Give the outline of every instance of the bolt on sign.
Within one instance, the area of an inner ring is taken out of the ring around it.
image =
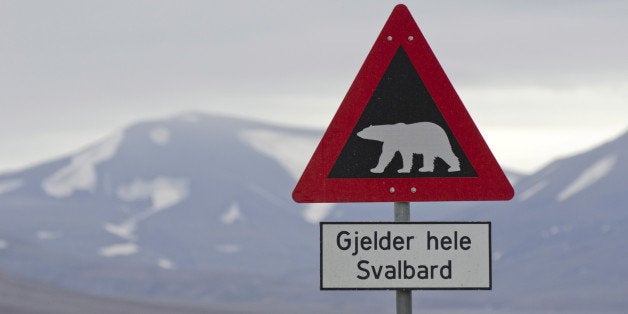
[[[424,201],[501,200],[511,199],[514,193],[512,188],[411,15],[405,5],[398,5],[394,9],[326,131],[293,192],[293,199],[297,202],[309,203],[316,202],[401,202]]]

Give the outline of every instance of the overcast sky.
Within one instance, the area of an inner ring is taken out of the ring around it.
[[[140,119],[164,117],[191,110],[243,116],[285,124],[323,128],[328,125],[396,2],[390,1],[10,1],[0,0],[0,172],[15,169],[70,152]],[[453,84],[500,163],[503,167],[530,172],[557,157],[566,156],[611,138],[628,129],[628,40],[628,1],[499,1],[415,1],[406,3]]]

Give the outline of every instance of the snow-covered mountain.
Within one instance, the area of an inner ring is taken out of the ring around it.
[[[295,204],[289,196],[322,132],[273,126],[262,123],[196,113],[132,125],[70,155],[22,171],[0,175],[0,271],[88,293],[104,295],[195,302],[224,306],[277,307],[314,311],[378,311],[391,308],[394,298],[383,292],[318,292],[318,221],[390,221],[393,217],[392,204]],[[421,292],[414,298],[424,307],[462,307],[513,309],[555,308],[559,310],[582,309],[579,304],[586,303],[594,311],[628,309],[623,292],[628,291],[628,242],[622,238],[628,227],[627,164],[628,134],[587,153],[558,161],[530,176],[508,175],[515,181],[516,198],[511,202],[414,203],[412,220],[489,220],[493,222],[494,291],[488,292]]]
[[[497,206],[486,211],[478,208],[468,212],[469,217],[492,220],[495,228],[494,238],[495,273],[501,275],[495,277],[497,290],[501,282],[518,293],[517,303],[537,304],[540,308],[555,307],[592,312],[615,309],[620,312],[628,310],[628,300],[625,295],[628,288],[628,243],[625,236],[628,231],[628,132],[623,135],[588,152],[556,161],[532,175],[521,180],[515,187],[517,191],[515,199],[504,208]]]
[[[308,222],[308,207],[296,206],[286,191],[294,184],[294,175],[274,160],[259,152],[260,143],[273,144],[272,135],[285,133],[295,137],[315,138],[316,132],[283,129],[253,122],[195,114],[188,114],[170,119],[133,125],[69,156],[19,172],[0,176],[0,245],[0,268],[9,273],[36,279],[83,291],[115,295],[185,298],[229,299],[228,283],[243,287],[253,276],[252,282],[315,267],[317,258],[316,225]]]
[[[473,301],[488,304],[498,308],[525,308],[530,311],[554,309],[569,312],[581,311],[590,313],[611,311],[624,312],[628,309],[626,294],[628,288],[628,243],[625,236],[628,230],[628,132],[616,139],[585,153],[555,161],[532,175],[522,178],[515,186],[515,199],[506,203],[491,203],[475,205],[456,216],[465,220],[491,220],[493,228],[493,290],[491,296]]]

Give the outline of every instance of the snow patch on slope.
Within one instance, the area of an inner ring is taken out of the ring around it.
[[[221,220],[223,224],[227,224],[228,225],[232,224],[236,221],[242,219],[242,215],[239,207],[237,203],[233,203],[225,213],[221,216]]]
[[[105,247],[99,248],[98,254],[102,256],[107,257],[125,256],[132,255],[138,252],[139,248],[135,243],[124,243],[120,244],[116,244]]]
[[[608,174],[613,168],[617,160],[617,155],[609,155],[599,160],[582,172],[576,180],[575,180],[557,195],[556,200],[563,201],[583,190],[596,182]]]
[[[123,133],[121,132],[113,135],[92,146],[72,157],[70,164],[60,169],[42,181],[41,188],[50,196],[60,198],[71,196],[77,190],[93,191],[97,184],[97,174],[96,167],[98,164],[108,160],[114,156],[123,137]]]
[[[277,161],[295,180],[299,179],[319,140],[319,137],[303,136],[297,136],[283,133],[264,130],[248,130],[239,134],[240,138],[247,143],[257,151]],[[307,222],[315,224],[321,221],[330,213],[333,208],[334,204],[308,204],[303,213],[303,217]]]
[[[189,180],[185,179],[164,177],[159,176],[153,180],[147,181],[136,179],[128,184],[118,187],[117,192],[117,196],[124,201],[132,201],[150,199],[152,204],[149,208],[130,217],[120,223],[105,223],[104,228],[107,232],[128,240],[132,241],[136,239],[135,233],[138,223],[149,218],[153,215],[177,204],[184,200],[189,194]]]
[[[150,138],[153,142],[154,143],[158,145],[163,146],[169,143],[170,139],[170,134],[171,136],[169,129],[168,129],[164,127],[158,127],[151,130],[150,129],[149,136]]]
[[[121,238],[129,240],[135,240],[134,232],[136,227],[136,222],[128,220],[119,224],[106,223],[103,227],[106,231]]]
[[[21,187],[24,183],[24,181],[20,179],[11,179],[13,180],[8,180],[0,182],[0,195],[13,191]]]
[[[539,192],[543,189],[548,185],[548,181],[540,181],[520,194],[518,198],[520,201],[524,201],[530,198]]]
[[[171,270],[175,268],[175,267],[174,263],[170,260],[166,258],[159,258],[157,262],[157,265],[161,268],[167,270]]]
[[[295,180],[298,180],[317,144],[319,139],[317,137],[297,136],[283,133],[264,130],[248,130],[239,134],[240,139],[247,143],[253,148],[264,155],[276,160],[282,167],[292,175]]]
[[[161,176],[149,181],[145,181],[140,179],[136,179],[129,184],[118,187],[117,192],[117,196],[124,201],[133,201],[146,199],[150,199],[152,203],[152,209],[157,210],[161,210],[174,205],[186,198],[189,193],[189,183],[187,179],[163,177]]]
[[[52,240],[60,238],[62,236],[59,233],[46,230],[40,230],[38,231],[37,231],[36,235],[39,240]]]

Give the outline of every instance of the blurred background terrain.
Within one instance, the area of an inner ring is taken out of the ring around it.
[[[0,313],[393,313],[394,292],[318,291],[318,221],[392,221],[392,204],[296,204],[289,198],[294,185],[396,2],[218,1],[0,1],[0,225]],[[412,203],[412,220],[489,220],[493,227],[493,291],[428,291],[414,293],[415,308],[437,313],[625,313],[628,307],[625,295],[628,290],[627,185],[628,45],[622,39],[628,24],[628,4],[620,1],[490,1],[479,3],[457,1],[445,3],[406,3],[477,125],[516,189],[515,198],[510,202]]]

